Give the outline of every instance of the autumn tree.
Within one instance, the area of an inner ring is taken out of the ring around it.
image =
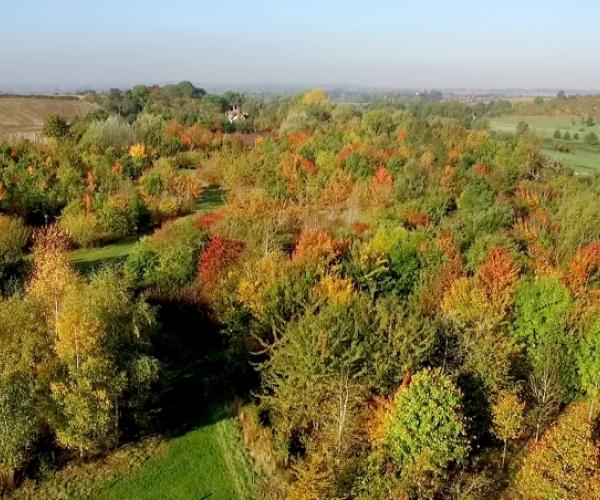
[[[547,431],[541,440],[534,444],[517,475],[515,489],[520,497],[530,499],[567,498],[598,498],[600,494],[600,469],[598,465],[598,452],[595,434],[595,423],[589,420],[587,405],[583,403],[577,403],[569,406],[559,418],[552,428]]]
[[[522,403],[514,392],[504,390],[498,394],[492,408],[493,429],[496,436],[503,441],[502,468],[504,466],[506,455],[507,444],[510,439],[516,439],[523,432],[524,418],[524,403]]]
[[[140,353],[140,345],[144,340],[147,327],[152,320],[151,312],[145,302],[133,299],[122,278],[114,271],[104,271],[96,275],[88,282],[72,288],[64,295],[60,319],[57,324],[57,336],[54,347],[58,360],[62,365],[66,375],[51,383],[51,394],[56,407],[55,427],[59,443],[82,453],[102,450],[119,438],[120,411],[125,407],[124,394],[129,391],[129,402],[142,401],[157,373],[157,361]]]
[[[33,254],[33,271],[29,286],[29,293],[40,301],[44,309],[45,319],[49,327],[58,335],[58,323],[60,319],[62,300],[65,294],[78,283],[79,279],[69,264],[66,252],[68,245],[68,238],[58,225],[53,225],[37,234]]]

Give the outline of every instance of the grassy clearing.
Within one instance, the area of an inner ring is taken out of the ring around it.
[[[569,166],[578,172],[589,174],[600,172],[600,148],[583,144],[569,145],[570,152],[562,152],[554,149],[552,141],[545,141],[544,147],[542,147],[542,152],[548,156]]]
[[[9,497],[16,500],[32,498],[90,499],[107,500],[168,499],[172,500],[185,499],[242,500],[254,498],[255,482],[249,459],[244,450],[239,430],[235,421],[220,410],[211,412],[199,427],[180,436],[168,439],[156,438],[146,438],[137,443],[123,446],[103,458],[85,463],[73,463],[55,473],[50,472],[37,483],[30,479]]]
[[[253,499],[253,478],[248,458],[244,452],[238,428],[233,419],[214,413],[209,421],[202,426],[183,435],[169,440],[164,453],[146,462],[138,471],[107,486],[93,498],[106,500],[129,499],[196,499],[209,498],[213,500]]]
[[[573,115],[547,116],[534,116],[512,115],[492,119],[490,122],[491,129],[498,132],[510,133],[514,133],[519,122],[524,122],[528,124],[531,131],[541,138],[546,139],[552,139],[556,130],[560,130],[561,134],[568,131],[572,137],[577,132],[580,137],[579,141],[572,141],[573,143],[582,142],[586,134],[593,132],[600,136],[600,125],[588,126],[581,123],[581,117]]]
[[[97,496],[102,489],[107,487],[119,479],[135,472],[153,457],[165,455],[165,442],[159,438],[151,437],[132,444],[125,445],[102,458],[86,462],[72,462],[56,472],[50,470],[46,471],[42,469],[38,475],[38,482],[28,479],[15,491],[8,495],[8,499],[68,499],[91,498]]]
[[[81,249],[75,250],[69,253],[69,257],[72,264],[80,270],[85,271],[95,267],[100,264],[117,261],[129,255],[138,239],[137,236],[131,236],[102,247],[86,249]]]
[[[138,239],[138,236],[130,236],[101,247],[86,249],[78,249],[70,252],[69,257],[72,264],[79,270],[83,272],[87,272],[107,263],[116,262],[127,257],[134,247]],[[196,207],[197,213],[213,210],[224,203],[225,193],[219,186],[209,186],[203,190]]]
[[[496,118],[490,121],[491,130],[501,134],[515,134],[518,122],[524,122],[528,124],[531,131],[545,141],[542,148],[543,153],[554,159],[558,160],[571,167],[575,170],[582,173],[592,173],[600,171],[600,146],[590,146],[584,143],[584,137],[592,131],[600,137],[600,125],[588,126],[581,123],[581,118],[574,115],[550,116],[526,116],[516,115]],[[554,134],[557,129],[563,134],[568,131],[572,138],[575,134],[579,134],[579,140],[572,139],[568,141],[553,139]],[[557,143],[569,150],[561,152],[554,148]]]

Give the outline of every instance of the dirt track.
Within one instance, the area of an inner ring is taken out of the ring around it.
[[[73,100],[39,97],[7,97],[0,99],[0,136],[23,136],[32,138],[40,134],[45,120],[49,115],[57,113],[70,120],[79,115],[84,115],[98,108],[93,104],[79,100]]]

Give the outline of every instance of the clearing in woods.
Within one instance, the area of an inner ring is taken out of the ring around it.
[[[82,100],[78,97],[50,97],[0,97],[0,136],[15,136],[33,138],[40,135],[46,118],[53,114],[59,114],[69,121],[78,116],[82,116],[97,109],[96,105]]]

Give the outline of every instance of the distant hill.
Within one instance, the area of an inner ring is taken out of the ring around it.
[[[64,97],[17,96],[19,97],[0,97],[0,136],[23,136],[32,138],[40,135],[45,119],[52,114],[59,114],[69,121],[76,116],[86,114],[97,109],[96,105],[86,102],[75,96],[71,97]]]

